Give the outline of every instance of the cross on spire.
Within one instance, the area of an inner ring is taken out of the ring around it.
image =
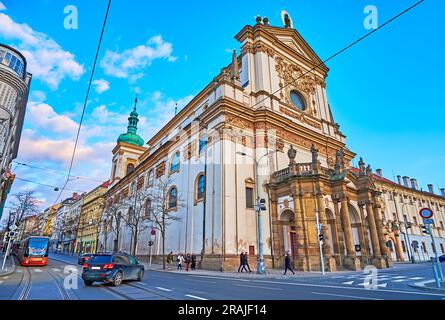
[[[134,101],[135,105],[134,103],[134,109],[136,112],[138,100],[138,96],[137,93]]]

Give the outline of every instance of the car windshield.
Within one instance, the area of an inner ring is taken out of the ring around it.
[[[36,255],[38,256],[45,255],[48,245],[48,238],[31,238],[30,237],[28,246],[29,250],[29,255],[32,256]]]
[[[96,255],[98,256],[93,256],[89,261],[92,263],[96,263],[100,264],[104,263],[111,263],[112,259],[112,256],[108,255]]]

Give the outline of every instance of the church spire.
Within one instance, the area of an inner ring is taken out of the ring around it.
[[[119,135],[118,142],[124,142],[129,143],[135,145],[141,146],[144,144],[144,140],[137,134],[137,125],[139,121],[138,116],[137,108],[138,98],[136,94],[136,97],[134,101],[134,108],[130,115],[128,119],[127,133]]]
[[[236,85],[240,85],[239,69],[238,65],[238,61],[237,57],[236,50],[233,50],[232,61],[232,68],[231,77],[232,83]]]

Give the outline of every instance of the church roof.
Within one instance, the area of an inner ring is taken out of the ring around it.
[[[138,146],[142,146],[144,145],[144,141],[137,133],[137,124],[139,120],[138,118],[138,114],[136,110],[137,98],[135,100],[135,105],[133,110],[130,114],[128,121],[127,133],[124,133],[119,136],[117,140],[117,143],[122,142]]]

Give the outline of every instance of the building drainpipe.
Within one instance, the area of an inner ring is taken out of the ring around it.
[[[203,206],[203,234],[201,258],[201,269],[205,253],[205,242],[206,232],[205,234],[206,228],[206,209],[207,189],[207,162],[208,142],[207,144],[208,138],[206,133],[205,158],[204,172],[205,182],[205,188]]]
[[[274,268],[274,262],[273,241],[273,236],[272,223],[271,204],[270,189],[267,185],[268,202],[269,204],[268,208],[269,216],[269,226],[270,232],[271,250],[272,268],[273,270]]]

